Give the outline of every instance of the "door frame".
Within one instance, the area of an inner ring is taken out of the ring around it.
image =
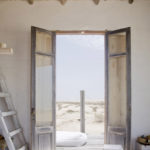
[[[108,39],[108,35],[111,34],[119,33],[124,32],[126,33],[126,43],[127,63],[126,67],[127,73],[126,72],[127,78],[127,110],[127,114],[126,123],[127,129],[126,134],[127,136],[126,141],[126,145],[130,145],[128,146],[128,150],[132,149],[131,148],[131,28],[129,27],[125,28],[119,29],[118,30],[110,31],[106,32],[105,39],[105,142],[107,143],[109,142],[108,135],[108,129],[107,129],[109,117],[108,115],[109,97],[108,87],[109,81],[109,71],[108,67],[109,57]]]
[[[128,80],[130,84],[128,84],[127,89],[127,96],[128,101],[127,108],[129,111],[127,111],[128,115],[127,124],[129,137],[127,142],[128,142],[131,148],[131,41],[130,27],[117,30],[113,31],[101,30],[51,30],[47,30],[36,27],[39,31],[50,32],[50,31],[54,33],[56,35],[54,36],[61,35],[104,35],[104,54],[105,62],[104,60],[105,66],[104,64],[105,71],[104,69],[105,75],[105,88],[104,86],[105,92],[105,115],[104,124],[105,131],[104,138],[104,142],[107,143],[106,135],[107,133],[107,127],[106,129],[108,122],[108,106],[107,108],[108,102],[108,59],[108,38],[107,34],[122,32],[126,32],[127,48],[128,57],[127,58],[127,70],[128,76],[127,80]],[[35,77],[34,79],[35,72],[33,68],[35,68],[35,63],[34,50],[36,46],[35,43],[34,45],[36,39],[34,38],[35,39],[31,39],[31,114],[33,114],[33,108],[32,110],[33,103],[32,105],[33,101],[32,101],[35,97]],[[53,96],[54,99],[53,104],[54,108],[53,109],[54,127],[54,133],[56,130],[56,93],[54,92],[55,93]],[[55,80],[53,81],[54,89],[56,86],[56,57],[55,55],[54,61],[54,72],[53,77]],[[55,54],[56,54],[56,46],[54,43],[56,43],[57,42],[53,40],[53,47],[54,45],[53,49],[55,50]],[[32,26],[33,30],[31,30],[31,34],[35,34],[35,29],[36,28]],[[56,139],[56,132],[55,134],[55,141]],[[31,122],[32,120],[32,115],[31,117]],[[31,138],[32,136],[32,131],[31,133]],[[55,145],[56,148],[56,143],[54,143]],[[33,36],[36,37],[35,35]]]
[[[106,51],[105,47],[105,43],[107,30],[103,31],[104,30],[56,30],[55,33],[56,31],[56,36],[59,35],[103,35],[104,37],[104,74],[105,72],[105,66],[106,68],[105,61],[105,51]],[[104,118],[104,139],[105,141],[106,134],[105,129],[105,125],[106,123]],[[104,78],[104,91],[105,89],[105,80]],[[104,99],[104,103],[106,103],[105,97]],[[107,143],[106,142],[106,141],[103,142]],[[105,79],[106,77],[104,76]],[[105,91],[104,94],[105,96]],[[105,107],[103,108],[105,109]],[[103,111],[105,112],[105,110]],[[105,113],[104,114],[105,117]]]

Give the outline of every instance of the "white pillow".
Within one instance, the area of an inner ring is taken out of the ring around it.
[[[77,132],[69,132],[61,131],[57,131],[56,134],[56,146],[61,147],[78,147],[83,145],[87,143],[87,135],[85,133]]]

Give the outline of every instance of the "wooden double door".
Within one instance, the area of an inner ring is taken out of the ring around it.
[[[123,29],[106,32],[105,47],[105,111],[105,143],[110,144],[119,144],[123,146],[125,150],[130,150],[131,120],[131,68],[130,35],[130,28],[125,28]],[[56,50],[56,32],[47,31],[47,30],[35,27],[31,27],[31,32],[32,68],[32,79],[31,88],[32,92],[31,109],[32,143],[32,150],[55,150],[56,146],[56,129],[55,94],[55,72],[56,68],[55,64]]]

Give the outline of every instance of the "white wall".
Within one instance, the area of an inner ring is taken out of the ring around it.
[[[122,1],[115,0],[105,1],[101,0],[100,4],[96,6],[89,0],[77,0],[79,1],[68,0],[68,2],[65,6],[61,6],[58,1],[50,0],[52,1],[35,2],[35,5],[30,5],[25,1],[15,1],[11,2],[9,1],[0,1],[0,41],[8,42],[8,46],[14,49],[14,56],[4,56],[0,55],[0,70],[5,75],[9,89],[12,95],[16,107],[19,113],[19,117],[24,128],[27,140],[30,141],[30,133],[29,135],[30,124],[30,63],[31,52],[30,47],[30,29],[31,25],[51,30],[103,30],[107,29],[111,30],[131,26],[132,41],[131,39],[132,45],[132,138],[134,143],[136,137],[142,134],[150,134],[150,118],[149,116],[150,100],[150,62],[150,0],[137,0],[131,5],[128,4],[126,0]]]

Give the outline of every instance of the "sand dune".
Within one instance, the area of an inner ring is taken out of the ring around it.
[[[56,108],[57,124],[56,126],[58,131],[80,131],[80,103],[78,102],[57,102]],[[86,119],[85,124],[86,133],[90,135],[96,135],[103,134],[104,132],[104,101],[87,101],[85,107],[85,117]]]

